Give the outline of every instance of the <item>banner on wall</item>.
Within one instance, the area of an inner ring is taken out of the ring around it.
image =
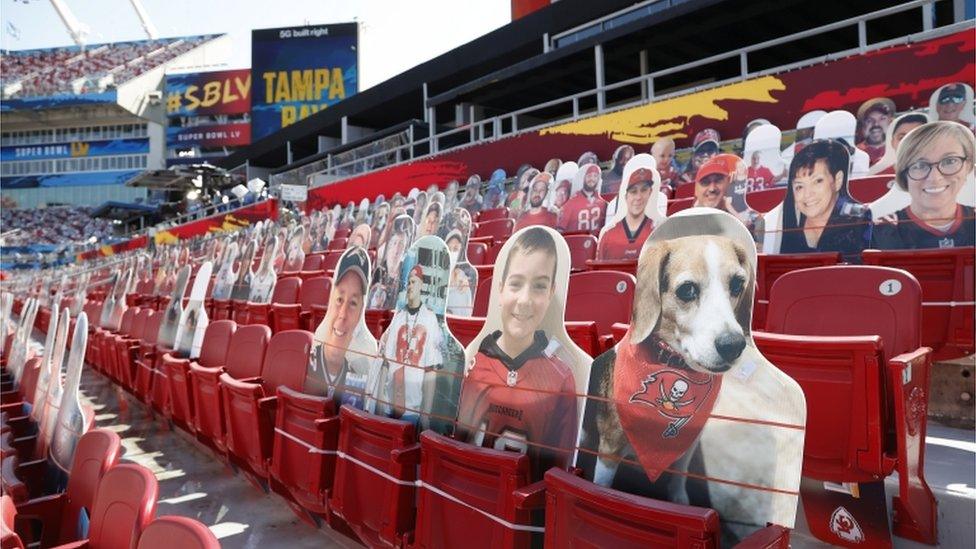
[[[167,75],[165,89],[167,116],[196,116],[220,114],[240,114],[249,112],[251,104],[251,93],[252,85],[250,69],[235,70],[173,75]]]
[[[336,24],[253,30],[252,35],[252,74],[254,83],[251,106],[254,138],[259,139],[303,119],[358,92],[358,27],[356,23]]]
[[[43,160],[115,155],[140,154],[147,154],[149,150],[149,139],[121,139],[78,141],[60,143],[14,146],[0,147],[0,161]]]
[[[167,127],[167,147],[179,147],[197,146],[206,147],[231,147],[249,145],[251,128],[249,122],[232,122],[232,123],[205,125],[193,127]]]

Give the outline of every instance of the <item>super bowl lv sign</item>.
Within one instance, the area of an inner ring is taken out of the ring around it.
[[[237,70],[208,72],[166,76],[166,102],[167,116],[191,116],[217,114],[238,114],[247,113],[250,109],[252,80],[250,71],[246,69]]]

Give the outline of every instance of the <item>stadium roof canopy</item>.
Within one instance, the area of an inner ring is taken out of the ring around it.
[[[428,108],[434,109],[438,132],[456,125],[457,113],[468,106],[477,106],[486,118],[595,88],[595,45],[601,45],[606,84],[640,76],[642,51],[647,51],[644,70],[651,72],[696,61],[904,3],[894,0],[869,2],[788,0],[765,2],[750,0],[661,0],[635,3],[631,0],[561,0],[396,76],[234,152],[217,163],[228,169],[245,164],[274,169],[307,163],[307,158],[320,153],[318,136],[341,137],[343,122],[375,132],[415,119],[427,119]],[[857,42],[857,29],[846,28],[750,54],[750,71],[780,66],[842,50]],[[668,78],[656,80],[659,94],[725,79],[741,70],[737,60],[726,60],[688,69]],[[866,29],[872,42],[909,34],[917,28],[919,12],[902,12],[876,21]],[[611,24],[586,26],[612,14],[637,7],[633,17],[616,18]],[[548,47],[548,37],[571,35],[556,47]],[[952,9],[951,3],[942,2],[935,9]]]
[[[195,189],[223,188],[233,186],[233,182],[225,170],[208,164],[177,165],[169,169],[161,170],[149,170],[142,172],[125,183],[128,186],[161,190],[180,191]]]

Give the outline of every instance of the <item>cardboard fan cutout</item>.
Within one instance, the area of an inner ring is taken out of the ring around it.
[[[191,269],[188,264],[180,269],[171,297],[170,302],[163,313],[163,319],[160,325],[157,340],[157,345],[164,348],[171,349],[175,348],[176,337],[179,326],[183,316],[183,300],[189,280]]]
[[[611,167],[602,173],[602,186],[596,191],[600,194],[617,194],[623,177],[623,171],[626,165],[635,154],[634,148],[630,145],[621,145],[613,152],[613,163]]]
[[[662,196],[660,192],[660,177],[656,169],[656,162],[651,155],[642,153],[635,156],[625,166],[617,200],[618,205],[613,215],[608,212],[606,221],[600,233],[596,255],[598,260],[607,260],[616,261],[637,259],[644,242],[654,229],[664,221],[665,217],[658,203]]]
[[[887,129],[885,139],[885,153],[880,160],[871,166],[868,172],[872,175],[878,175],[882,174],[894,176],[894,167],[897,149],[901,141],[910,131],[931,121],[926,111],[911,111],[903,114],[894,119]],[[893,211],[901,208],[894,208]]]
[[[602,486],[663,500],[714,508],[722,520],[723,540],[736,541],[770,522],[792,528],[797,508],[806,415],[804,395],[798,384],[766,360],[753,345],[750,329],[757,253],[750,234],[735,217],[715,209],[693,208],[676,214],[655,230],[640,253],[631,325],[619,344],[592,362],[576,463],[586,478]]]
[[[397,297],[400,290],[399,283],[400,264],[406,250],[413,241],[416,230],[413,220],[410,216],[403,214],[394,219],[390,231],[390,235],[377,254],[377,265],[372,275],[373,284],[369,292],[368,309],[392,310],[395,305]]]
[[[107,283],[111,286],[111,290],[106,297],[103,303],[99,318],[98,327],[104,328],[108,328],[109,324],[115,305],[124,273],[114,272],[111,276]]]
[[[507,207],[509,207],[511,216],[516,217],[521,214],[522,210],[526,207],[529,187],[530,183],[540,171],[528,165],[522,165],[516,174],[513,189],[508,194],[506,200]],[[555,170],[551,172],[545,171],[555,177]]]
[[[284,266],[283,267],[283,272],[300,272],[304,263],[305,255],[301,245],[304,239],[305,228],[301,226],[297,226],[292,231],[287,246],[288,248]]]
[[[597,233],[602,229],[606,212],[607,202],[599,195],[601,172],[599,166],[595,164],[588,164],[581,167],[574,176],[572,195],[561,207],[558,218],[557,227],[561,232],[580,232]]]
[[[65,357],[70,327],[70,317],[66,315],[60,318],[54,346],[51,351],[52,355],[51,374],[47,387],[47,393],[44,399],[43,407],[39,409],[38,428],[38,439],[37,443],[40,447],[35,449],[39,455],[47,452],[53,439],[64,391],[64,380],[66,376],[67,364]],[[87,316],[83,313],[85,317],[87,323]],[[78,337],[76,331],[74,337]]]
[[[387,203],[382,203],[377,206],[372,219],[371,232],[371,240],[368,249],[377,249],[381,235],[386,231],[389,220],[390,212],[390,205]]]
[[[70,472],[75,450],[79,440],[86,431],[87,424],[80,400],[79,389],[88,337],[88,329],[87,315],[83,313],[77,318],[72,340],[71,350],[67,360],[67,370],[50,451],[51,460],[65,475]]]
[[[841,110],[829,112],[820,118],[815,125],[813,140],[830,139],[842,141],[851,149],[851,166],[849,172],[849,177],[861,177],[869,174],[870,158],[866,152],[855,147],[855,140],[857,125],[857,121],[852,113]]]
[[[466,373],[462,385],[458,416],[458,438],[479,446],[525,453],[529,456],[532,479],[538,481],[550,466],[564,467],[571,464],[582,405],[576,397],[585,389],[592,359],[568,337],[564,323],[570,265],[569,249],[562,236],[550,227],[534,226],[519,230],[503,245],[493,272],[488,312],[484,327],[466,348]]]
[[[59,309],[60,303],[56,296],[51,309],[50,318],[38,375],[31,404],[30,417],[38,424],[42,416],[49,383],[54,369],[53,358],[59,324],[59,318],[61,313]],[[67,309],[63,314],[68,315]]]
[[[363,198],[360,202],[358,206],[355,218],[355,225],[364,224],[364,223],[368,225],[370,222],[369,207],[370,209],[370,202],[368,198]]]
[[[370,260],[364,248],[348,248],[340,257],[333,279],[333,284],[325,317],[315,331],[312,355],[307,368],[303,391],[310,394],[333,398],[337,405],[347,404],[360,409],[364,408],[367,396],[367,380],[371,360],[377,356],[377,342],[365,325],[366,291],[369,286]]]
[[[105,324],[102,327],[112,331],[118,331],[120,326],[122,316],[127,308],[126,298],[127,288],[133,275],[132,269],[128,269],[118,278],[112,293],[111,304]]]
[[[281,246],[280,242],[277,237],[273,237],[270,243],[266,247],[259,267],[253,278],[250,292],[248,300],[255,303],[269,303],[271,299],[277,280],[277,275],[274,270],[273,265],[273,259],[277,254]]]
[[[944,121],[961,123],[972,130],[976,125],[976,112],[974,112],[974,90],[970,85],[962,82],[956,82],[944,85],[938,89],[930,96],[929,105],[929,118],[933,121]]]
[[[481,178],[477,175],[471,175],[468,179],[465,185],[463,194],[459,201],[459,206],[467,210],[470,214],[474,215],[481,211],[483,200],[481,194]]]
[[[547,202],[552,182],[552,176],[546,172],[541,172],[534,177],[529,188],[526,207],[519,216],[514,227],[516,231],[522,228],[534,225],[552,226],[556,225],[557,214],[549,209]]]
[[[464,367],[464,350],[447,328],[444,315],[446,307],[451,258],[445,243],[435,235],[419,238],[407,252],[401,265],[402,291],[393,317],[379,344],[379,357],[374,360],[367,385],[375,397],[374,405],[366,407],[375,413],[415,423],[421,430],[430,428],[442,434],[450,434],[453,430]]]
[[[209,319],[204,305],[204,301],[212,270],[212,263],[208,261],[202,264],[195,276],[188,303],[182,315],[175,340],[175,351],[178,356],[185,358],[196,359],[199,355],[205,332],[209,324]]]
[[[234,265],[237,260],[238,252],[238,243],[231,241],[224,249],[212,292],[212,298],[215,300],[226,300],[230,299],[236,275],[234,269]]]
[[[781,204],[763,216],[763,252],[771,254],[788,253],[839,252],[849,259],[857,257],[868,245],[872,230],[870,215],[866,208],[851,197],[848,191],[848,176],[850,164],[849,148],[843,141],[816,139],[794,156],[789,169],[785,198]]]
[[[462,208],[456,208],[452,214],[441,228],[441,237],[447,245],[452,261],[452,266],[447,294],[447,313],[458,316],[469,317],[473,315],[473,305],[477,290],[479,278],[477,270],[472,266],[467,257],[467,247],[472,225],[470,214]]]
[[[782,138],[782,133],[778,127],[770,124],[764,124],[752,130],[745,139],[743,151],[743,159],[747,165],[747,181],[745,192],[760,191],[780,185],[784,182],[787,167],[783,162],[780,149]]]
[[[458,194],[459,183],[455,180],[451,180],[448,184],[444,191],[445,197],[445,204],[449,210],[457,207],[459,201]]]
[[[415,197],[415,202],[412,216],[416,225],[421,226],[423,216],[426,210],[428,202],[428,195],[426,191],[419,191]]]
[[[546,201],[548,207],[559,215],[563,206],[577,191],[576,178],[580,167],[574,162],[562,163],[553,178]]]
[[[484,195],[483,209],[487,210],[502,207],[504,206],[506,197],[505,188],[505,182],[507,175],[503,169],[499,168],[492,172],[487,188]]]
[[[348,238],[347,244],[347,248],[356,247],[368,248],[371,241],[371,227],[367,224],[363,223],[355,227]]]
[[[431,235],[437,236],[439,230],[441,221],[443,217],[443,203],[431,200],[428,205],[425,212],[421,217],[421,222],[418,228],[418,236],[421,237]]]
[[[252,268],[257,250],[256,241],[252,240],[246,246],[239,265],[236,279],[232,287],[231,296],[231,300],[247,300],[253,276]]]

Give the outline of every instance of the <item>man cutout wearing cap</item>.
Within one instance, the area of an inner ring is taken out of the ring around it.
[[[543,225],[551,227],[555,226],[557,221],[557,216],[545,206],[545,200],[549,193],[549,186],[553,178],[548,172],[541,172],[536,175],[531,182],[529,189],[528,200],[528,204],[529,208],[519,217],[514,228],[514,232],[532,225]]]
[[[651,233],[654,227],[653,221],[646,215],[645,210],[653,192],[653,174],[649,168],[639,168],[632,173],[627,184],[625,199],[626,213],[624,217],[600,236],[597,251],[597,259],[604,260],[636,260],[646,239]]]
[[[705,164],[708,160],[721,152],[720,145],[720,137],[717,131],[709,128],[701,131],[697,133],[693,141],[693,153],[684,173],[681,177],[680,184],[690,184],[695,182],[697,172],[701,166]]]
[[[706,207],[720,209],[732,213],[727,203],[727,193],[735,167],[733,160],[738,157],[728,154],[723,154],[711,158],[699,168],[696,176],[695,199],[692,207]]]
[[[858,110],[857,116],[859,128],[859,142],[856,147],[868,154],[872,166],[883,157],[885,152],[885,141],[888,128],[895,110],[894,102],[887,98],[874,98],[865,102]]]
[[[386,405],[392,407],[394,417],[416,422],[419,418],[423,401],[423,383],[425,372],[442,366],[443,358],[440,350],[443,335],[434,313],[423,303],[422,294],[424,273],[421,265],[416,264],[408,272],[406,284],[406,305],[397,311],[384,335],[384,340],[381,344],[384,358],[388,361],[390,374],[388,378],[390,385],[386,394],[390,395],[392,401]]]
[[[602,228],[607,205],[599,193],[601,182],[601,170],[597,164],[588,164],[581,167],[577,174],[576,178],[582,178],[582,185],[577,193],[564,204],[560,210],[556,228],[561,232],[579,232],[583,231],[594,233]]]

